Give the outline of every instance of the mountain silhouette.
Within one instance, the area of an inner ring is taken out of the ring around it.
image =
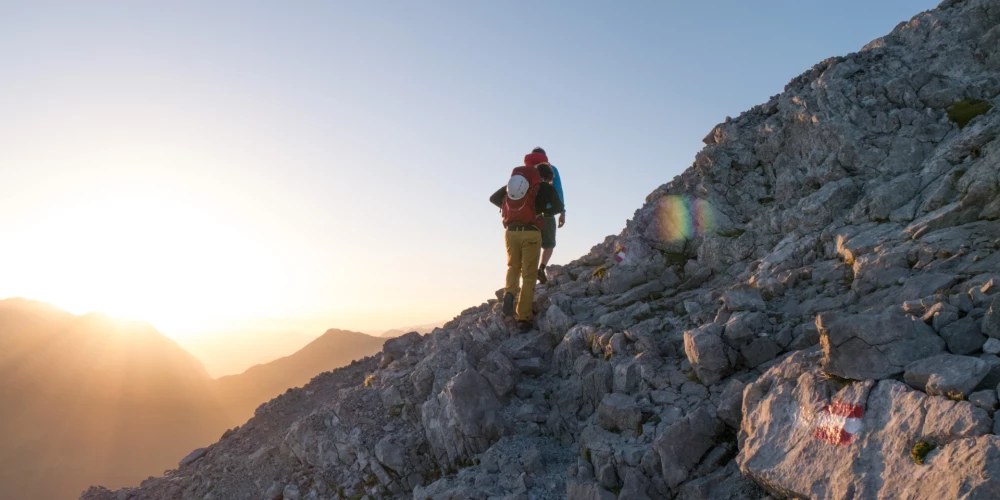
[[[304,385],[317,375],[378,352],[386,339],[350,331],[331,329],[291,355],[252,367],[241,374],[212,379],[199,360],[147,323],[117,320],[96,312],[77,316],[45,303],[18,298],[0,300],[0,401],[4,401],[0,424],[0,499],[40,498],[45,499],[75,498],[91,483],[128,487],[173,467],[191,451],[215,441],[227,429],[245,422],[258,406],[290,389]]]
[[[72,315],[47,304],[20,299],[0,300],[0,398],[5,404],[0,414],[0,498],[73,498],[96,479],[123,486],[173,466],[192,449],[217,440],[219,433],[233,423],[214,398],[211,379],[199,361],[146,323],[118,321],[101,314]]]
[[[372,355],[380,351],[386,339],[346,330],[331,329],[293,354],[264,364],[255,366],[238,375],[225,376],[215,380],[213,387],[217,397],[235,420],[242,422],[252,417],[255,409],[261,404],[283,393],[288,389],[303,386],[318,374],[344,366],[357,359]]]

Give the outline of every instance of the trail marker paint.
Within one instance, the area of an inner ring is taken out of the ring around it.
[[[614,258],[617,263],[621,263],[625,260],[626,256],[627,249],[623,246],[619,251],[615,253]]]
[[[851,444],[857,435],[863,428],[862,419],[864,412],[864,408],[848,403],[835,402],[825,406],[818,416],[814,434],[814,438],[836,445],[843,446]]]

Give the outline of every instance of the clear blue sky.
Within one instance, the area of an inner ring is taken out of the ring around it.
[[[716,2],[489,1],[167,2],[2,2],[0,10],[0,297],[25,295],[76,310],[97,309],[150,319],[162,329],[204,333],[227,321],[262,319],[368,330],[443,320],[490,297],[503,281],[505,261],[499,216],[486,199],[532,146],[543,145],[563,175],[568,215],[553,261],[568,262],[622,227],[650,191],[688,167],[712,126],[780,92],[789,80],[826,57],[853,52],[936,1],[729,1]]]

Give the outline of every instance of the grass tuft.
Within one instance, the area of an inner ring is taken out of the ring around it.
[[[910,453],[911,457],[917,465],[923,465],[926,455],[932,451],[935,447],[929,443],[924,441],[917,441],[912,448]]]
[[[604,277],[607,271],[607,266],[602,265],[594,270],[592,273],[592,276],[600,278]]]
[[[965,100],[954,103],[946,108],[949,119],[954,122],[962,129],[976,117],[989,111],[993,106],[987,101],[975,99],[965,99]]]

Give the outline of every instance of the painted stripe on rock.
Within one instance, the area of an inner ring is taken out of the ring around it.
[[[863,428],[862,418],[864,411],[862,407],[845,403],[835,402],[825,407],[818,415],[814,437],[823,441],[833,444],[843,446],[850,445]]]

